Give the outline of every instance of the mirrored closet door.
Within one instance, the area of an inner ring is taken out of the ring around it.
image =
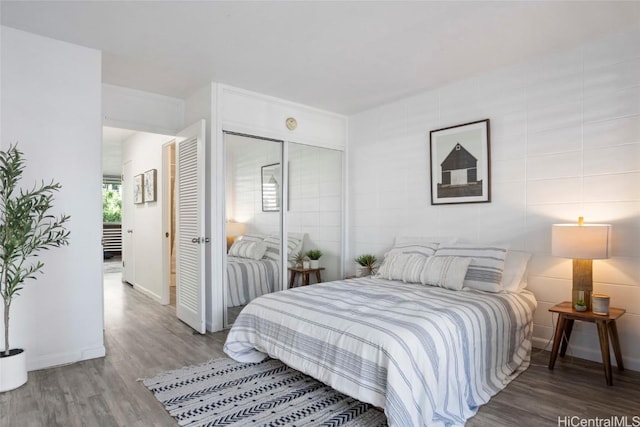
[[[299,256],[289,260],[288,287],[303,286],[320,282],[342,279],[343,191],[342,171],[343,167],[341,151],[295,143],[288,143],[289,187],[288,199],[289,208],[286,214],[287,232],[289,239],[301,238],[303,242]]]
[[[225,201],[227,246],[225,279],[226,283],[226,307],[225,326],[231,325],[244,306],[259,296],[282,289],[283,275],[281,264],[282,204],[283,189],[282,180],[283,175],[282,160],[283,142],[229,133],[225,133],[224,138],[226,158]]]
[[[259,296],[291,287],[310,285],[342,278],[343,221],[343,155],[342,151],[301,144],[230,133],[225,133],[225,192],[226,220],[225,225],[227,240],[225,283],[225,327],[232,324],[244,306]],[[286,224],[286,240],[282,242],[282,223]],[[287,183],[282,181],[287,175]]]

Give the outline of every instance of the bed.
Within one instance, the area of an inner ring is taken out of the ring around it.
[[[280,237],[255,234],[245,234],[236,240],[229,250],[227,258],[227,307],[236,307],[245,305],[255,298],[278,290],[281,282],[280,259]],[[288,259],[293,257],[302,250],[302,243],[305,233],[289,233],[287,244]]]
[[[527,367],[530,359],[532,327],[536,301],[530,291],[492,293],[471,289],[456,290],[380,278],[360,278],[351,280],[324,283],[265,295],[253,301],[243,309],[229,333],[223,350],[236,361],[252,363],[272,357],[331,386],[341,392],[384,409],[391,426],[462,425],[485,403]]]
[[[233,256],[227,256],[227,281],[228,285],[227,302],[227,307],[235,307],[245,305],[254,299],[262,295],[274,292],[276,289],[276,284],[280,284],[280,270],[279,263],[271,259],[264,259],[256,260]]]

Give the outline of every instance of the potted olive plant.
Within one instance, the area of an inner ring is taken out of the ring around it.
[[[312,250],[310,250],[306,252],[306,256],[309,258],[310,262],[310,267],[311,269],[315,269],[319,268],[319,260],[322,256],[323,254],[320,250],[316,249]]]
[[[372,275],[376,272],[376,267],[377,259],[375,255],[369,254],[364,254],[355,258],[356,266],[356,277],[360,277]]]
[[[22,154],[15,146],[10,146],[7,151],[0,151],[0,294],[3,300],[4,328],[4,350],[0,352],[0,392],[16,388],[27,382],[26,359],[25,350],[16,348],[12,349],[9,342],[10,320],[10,310],[12,303],[22,289],[28,279],[36,279],[36,275],[42,272],[44,265],[42,261],[33,259],[42,250],[67,244],[70,232],[63,226],[70,218],[66,215],[55,216],[50,213],[54,193],[60,190],[61,185],[52,181],[48,184],[42,183],[26,190],[18,187],[26,164]]]

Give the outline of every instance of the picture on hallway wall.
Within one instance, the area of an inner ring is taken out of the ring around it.
[[[144,202],[155,202],[157,193],[156,188],[156,181],[157,169],[152,169],[144,172]]]
[[[490,150],[489,119],[483,120],[430,131],[431,205],[491,202],[490,173]]]
[[[144,203],[144,174],[134,175],[133,190],[134,194],[133,199],[134,204],[139,204]]]

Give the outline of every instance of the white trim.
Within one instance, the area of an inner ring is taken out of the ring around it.
[[[134,290],[141,292],[155,301],[161,304],[161,295],[159,295],[138,284],[132,284]]]
[[[40,356],[32,357],[32,352],[27,352],[27,370],[31,371],[76,363],[81,361],[104,357],[106,354],[105,346],[98,346],[89,348],[79,349],[75,351],[63,353],[51,354]]]

